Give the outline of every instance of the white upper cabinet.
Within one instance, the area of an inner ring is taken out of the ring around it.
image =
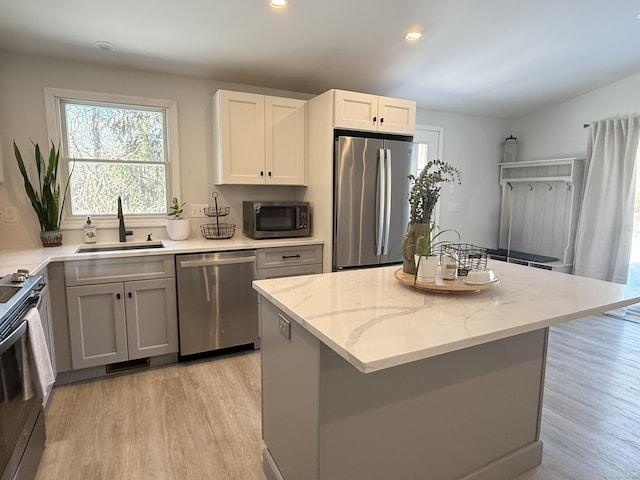
[[[248,184],[305,185],[305,109],[306,101],[302,100],[223,90],[218,90],[213,98],[214,154],[214,180],[216,184]]]
[[[416,103],[412,101],[341,90],[335,90],[334,103],[334,127],[355,130],[411,135],[415,134]]]

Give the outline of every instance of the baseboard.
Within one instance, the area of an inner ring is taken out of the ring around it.
[[[270,453],[266,447],[265,447],[263,451],[263,471],[267,480],[285,480],[281,474]]]
[[[482,468],[460,478],[459,480],[510,480],[542,463],[543,442],[538,440],[489,464]]]

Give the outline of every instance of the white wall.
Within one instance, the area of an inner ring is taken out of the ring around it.
[[[0,155],[4,160],[5,181],[0,186],[0,210],[7,205],[17,207],[19,221],[15,224],[0,223],[0,248],[32,246],[39,246],[39,228],[35,214],[28,202],[13,154],[12,139],[26,149],[30,139],[45,145],[49,140],[45,120],[44,87],[52,87],[177,100],[178,106],[182,201],[189,203],[211,203],[210,193],[215,189],[220,195],[219,203],[232,206],[229,221],[241,226],[241,200],[246,199],[293,199],[296,194],[293,187],[270,187],[214,186],[212,180],[211,96],[218,88],[224,88],[310,99],[310,95],[173,75],[56,60],[40,57],[0,51]],[[502,143],[507,132],[507,121],[438,112],[418,109],[417,123],[444,127],[443,159],[457,166],[462,171],[463,182],[452,195],[446,185],[442,193],[441,226],[459,230],[463,242],[497,247],[499,207],[498,163],[501,157]],[[146,233],[153,232],[156,239],[167,238],[164,228],[134,228],[134,241],[146,239]],[[99,241],[117,241],[116,221],[113,228],[98,230]],[[64,231],[66,243],[80,243],[81,231]],[[207,219],[196,219],[192,224],[192,235],[199,236],[199,225]],[[459,203],[459,212],[447,212],[446,206],[450,201]]]
[[[447,113],[418,109],[417,123],[444,127],[444,142],[442,160],[452,164],[462,172],[462,185],[456,185],[453,194],[449,192],[449,184],[444,185],[441,192],[440,225],[441,229],[454,229],[460,233],[462,242],[496,249],[498,242],[500,202],[499,170],[497,164],[501,161],[503,144],[508,124],[507,120]],[[450,202],[458,203],[459,208],[458,212],[449,212],[447,207]]]
[[[578,157],[583,159],[585,155],[589,129],[583,128],[583,124],[598,120],[640,113],[640,74],[637,74],[554,106],[526,116],[513,120],[509,128],[511,133],[518,138],[519,150],[518,160],[532,160],[552,158]]]
[[[231,206],[230,222],[236,224],[241,232],[241,200],[276,199],[294,199],[293,187],[262,187],[214,186],[212,179],[211,95],[219,88],[231,89],[309,99],[309,95],[165,74],[70,62],[0,51],[0,156],[4,161],[4,181],[0,186],[0,208],[13,205],[18,211],[18,223],[12,224],[0,223],[0,248],[34,246],[39,246],[39,225],[24,190],[22,180],[14,158],[12,143],[14,138],[25,157],[30,153],[30,139],[43,145],[49,143],[45,116],[44,87],[52,87],[176,100],[178,104],[178,113],[181,177],[181,200],[188,203],[212,203],[211,194],[214,189],[220,193],[219,204]],[[147,233],[153,232],[156,239],[167,238],[164,228],[134,228],[134,241],[145,240]],[[99,242],[117,241],[117,223],[113,221],[114,229],[98,229]],[[81,243],[81,231],[64,231],[64,243]],[[192,235],[199,235],[199,223],[207,223],[207,219],[195,219],[192,223]]]

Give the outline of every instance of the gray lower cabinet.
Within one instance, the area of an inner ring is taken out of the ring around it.
[[[102,260],[65,263],[67,287],[66,292],[71,359],[73,370],[178,352],[177,306],[173,257],[168,258],[156,257],[137,260]],[[128,281],[113,281],[128,278],[132,279]],[[165,278],[152,278],[158,275]]]
[[[399,480],[432,479],[501,480],[510,479],[541,462],[542,450],[539,432],[547,335],[546,328],[367,374],[362,373],[264,297],[261,304],[262,338],[261,354],[262,390],[262,434],[265,445],[263,469],[268,480],[306,480]]]
[[[54,374],[55,375],[57,371],[56,369],[55,346],[53,338],[52,310],[51,303],[51,297],[47,272],[43,272],[44,286],[40,293],[40,301],[38,307],[38,311],[40,315],[44,334]]]

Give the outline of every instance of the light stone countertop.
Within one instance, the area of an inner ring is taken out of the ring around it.
[[[60,247],[13,249],[0,249],[0,277],[20,269],[27,269],[33,273],[39,272],[47,266],[50,262],[89,259],[133,257],[145,255],[157,255],[191,253],[260,248],[282,247],[324,244],[322,240],[310,237],[256,240],[237,233],[233,238],[224,240],[190,239],[183,241],[162,240],[164,248],[140,250],[101,252],[75,253],[81,245],[75,244],[64,244]],[[92,246],[92,244],[82,244],[82,246]],[[98,243],[93,245],[101,246],[105,244]],[[124,245],[116,243],[108,245]]]
[[[619,284],[497,261],[490,261],[489,266],[502,281],[494,288],[467,295],[453,295],[424,293],[402,284],[393,276],[397,266],[344,271],[314,275],[253,281],[254,288],[317,338],[362,372],[368,373],[523,333],[640,302],[640,290]]]

